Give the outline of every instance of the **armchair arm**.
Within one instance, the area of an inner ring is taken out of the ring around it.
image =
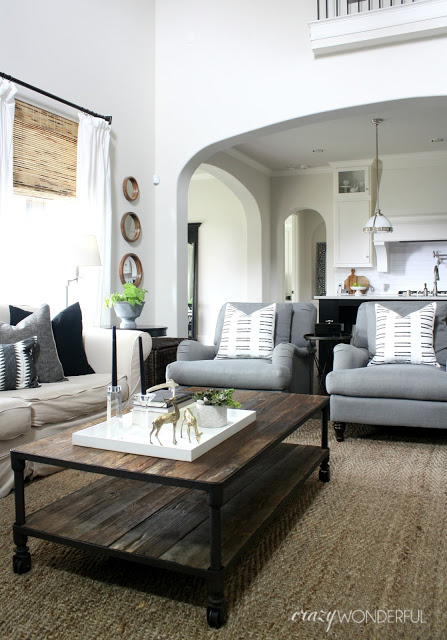
[[[213,360],[215,356],[215,350],[214,345],[203,345],[194,340],[183,340],[179,345],[177,351],[177,361]]]
[[[370,356],[367,349],[356,347],[350,344],[345,344],[341,343],[334,347],[333,356],[333,369],[334,371],[346,369],[351,369],[365,367],[367,364]]]
[[[273,349],[272,358],[272,365],[278,365],[291,366],[291,362],[294,356],[302,358],[306,358],[310,355],[307,347],[299,347],[291,343],[280,343]]]
[[[139,347],[138,337],[142,335],[143,353],[144,360],[149,356],[152,345],[151,336],[147,333],[136,330],[120,330],[116,332],[117,350],[117,369],[119,375],[126,375],[129,388],[129,395],[128,404],[134,393],[138,393],[140,386]],[[87,328],[83,333],[85,351],[89,363],[96,373],[111,373],[112,355],[112,333],[111,329]]]

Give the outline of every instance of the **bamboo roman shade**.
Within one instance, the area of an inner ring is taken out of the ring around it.
[[[62,197],[76,197],[77,144],[78,124],[68,119],[29,104],[15,100],[15,110],[13,144],[13,182],[15,194],[30,197],[36,197],[52,199]]]

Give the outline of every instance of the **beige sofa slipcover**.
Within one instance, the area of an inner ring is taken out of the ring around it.
[[[0,392],[0,497],[7,495],[13,487],[13,474],[10,464],[10,449],[88,422],[105,416],[107,387],[110,383],[112,355],[112,333],[110,329],[86,328],[83,331],[84,347],[88,362],[95,372],[88,375],[72,376],[61,382],[45,383],[36,388]],[[129,408],[133,394],[140,391],[139,343],[137,337],[142,336],[143,346],[143,356],[146,360],[150,353],[152,342],[149,334],[131,330],[117,331],[117,358],[118,384],[122,385],[123,407]],[[48,475],[58,469],[30,461],[26,466],[25,472],[26,476]],[[9,305],[0,305],[0,322],[9,323]]]

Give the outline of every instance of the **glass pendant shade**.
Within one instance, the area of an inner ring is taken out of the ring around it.
[[[370,217],[363,229],[363,232],[372,233],[386,233],[393,232],[393,228],[390,222],[381,212],[379,206],[379,169],[378,146],[378,126],[382,121],[382,119],[373,119],[372,122],[375,126],[376,130],[375,132],[376,144],[376,209],[374,215]]]
[[[389,220],[384,216],[382,214],[380,210],[376,210],[375,214],[369,218],[363,229],[364,232],[374,233],[379,232],[392,232],[393,228]]]

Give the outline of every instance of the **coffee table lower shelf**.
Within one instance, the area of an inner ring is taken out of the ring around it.
[[[319,465],[326,469],[330,450],[318,447],[281,443],[264,456],[261,462],[250,467],[223,490],[222,506],[211,505],[211,492],[112,476],[105,476],[26,517],[22,524],[14,524],[14,538],[18,544],[14,558],[14,571],[24,573],[32,567],[27,545],[27,536],[35,537],[145,564],[201,576],[207,580],[209,593],[207,617],[211,626],[219,627],[225,621],[225,601],[223,597],[223,579],[226,572],[236,561],[244,550],[273,518],[279,509]],[[320,471],[320,479],[325,481],[329,479],[326,471]]]

